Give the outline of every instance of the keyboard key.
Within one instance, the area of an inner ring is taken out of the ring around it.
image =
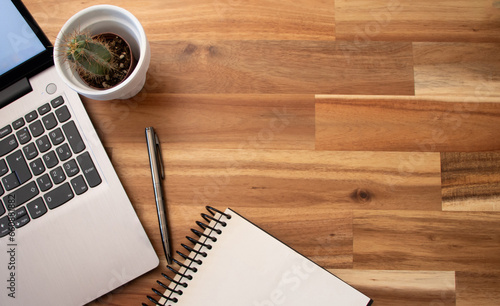
[[[79,169],[75,160],[73,159],[69,161],[65,163],[64,163],[63,167],[67,176],[69,177],[73,177],[75,175],[79,172]]]
[[[53,186],[48,174],[44,174],[36,180],[39,187],[42,192],[44,192],[48,190]]]
[[[6,211],[6,210],[1,200],[0,201],[0,216],[2,216]]]
[[[26,146],[23,147],[23,151],[25,155],[25,157],[29,160],[33,159],[34,158],[38,155],[38,152],[34,144],[35,143],[31,143]]]
[[[25,122],[23,118],[20,118],[18,119],[12,123],[12,125],[14,128],[16,130],[22,127],[23,125],[24,127]]]
[[[0,219],[0,238],[5,236],[9,234],[12,230],[9,223],[10,223],[9,216],[7,215],[1,218]]]
[[[4,159],[0,160],[0,177],[4,175],[8,172],[8,168],[6,163]]]
[[[41,116],[45,114],[51,110],[51,108],[49,104],[50,103],[47,103],[43,105],[38,108],[38,112]]]
[[[41,158],[37,158],[37,159],[31,162],[30,163],[29,165],[31,170],[35,176],[37,176],[41,174],[45,171],[45,168]]]
[[[26,207],[21,207],[21,208],[14,210],[16,211],[11,212],[11,216],[15,219],[21,218],[23,216],[27,214],[27,212],[25,208]]]
[[[42,121],[46,129],[49,130],[53,128],[58,124],[56,119],[53,113],[50,113],[48,114],[42,118]]]
[[[32,219],[35,219],[43,215],[47,212],[47,209],[41,197],[40,197],[27,204],[26,206],[30,215]]]
[[[53,108],[57,108],[58,107],[64,103],[63,97],[61,96],[60,96],[56,98],[51,101],[51,104]]]
[[[80,135],[74,122],[75,121],[71,121],[63,125],[63,130],[68,140],[71,147],[71,148],[75,154],[81,152],[85,149],[85,145]]]
[[[43,156],[43,160],[47,168],[52,168],[57,165],[59,161],[58,160],[54,151],[51,151],[44,155]]]
[[[1,197],[4,193],[5,192],[1,184],[0,185],[0,195]],[[1,204],[1,199],[0,202]]]
[[[44,129],[40,120],[37,120],[29,125],[29,128],[33,137],[37,137],[44,133]]]
[[[74,190],[77,195],[81,195],[82,194],[88,190],[88,187],[82,175],[80,175],[71,180],[71,184]]]
[[[19,228],[25,225],[30,222],[30,219],[28,214],[27,214],[22,217],[14,221],[14,226],[17,228]]]
[[[17,228],[19,228],[29,223],[30,219],[25,207],[23,207],[14,211],[14,215],[15,217],[14,226]]]
[[[4,186],[6,191],[9,191],[19,186],[20,184],[19,180],[17,178],[16,173],[13,172],[8,175],[2,178],[3,187]]]
[[[25,118],[28,123],[31,122],[37,118],[38,116],[36,111],[33,111],[31,112],[26,115],[25,114]]]
[[[62,106],[55,111],[57,119],[58,119],[60,123],[62,123],[70,119],[71,117],[71,115],[67,107],[68,106]]]
[[[56,152],[58,156],[60,161],[64,161],[70,158],[72,155],[71,151],[68,145],[68,144],[65,143],[56,149]]]
[[[49,192],[44,195],[44,198],[46,203],[49,208],[49,209],[53,209],[62,205],[74,197],[74,195],[69,184],[70,183],[64,183],[64,184]]]
[[[62,168],[60,166],[50,171],[50,175],[55,185],[62,183],[66,178],[66,177]]]
[[[16,133],[18,139],[20,144],[25,144],[31,140],[31,136],[29,132],[28,128],[24,127],[26,128],[23,128]]]
[[[100,184],[102,180],[101,179],[88,152],[86,152],[77,157],[77,159],[78,163],[90,187],[94,187]]]
[[[36,142],[38,149],[41,152],[39,153],[43,153],[47,151],[51,148],[51,145],[47,135],[44,135],[36,140]]]
[[[10,125],[8,125],[6,126],[1,129],[0,130],[0,138],[2,138],[6,136],[12,132],[12,129]]]
[[[57,145],[63,142],[64,140],[65,139],[61,129],[59,128],[57,128],[49,133],[49,136],[51,140],[53,145]]]
[[[7,207],[10,208],[10,207],[14,208],[25,203],[35,197],[39,192],[34,181],[32,181],[27,184],[17,189],[13,192],[2,198]]]
[[[2,140],[0,140],[0,157],[5,155],[13,150],[18,147],[18,143],[16,139],[15,135],[11,135]]]
[[[15,221],[16,220],[19,219],[26,215],[27,215],[27,211],[25,207],[21,207],[21,208],[14,210],[16,211],[11,212],[11,215]]]
[[[8,164],[11,170],[11,172],[15,172],[19,181],[20,184],[23,184],[29,180],[32,176],[27,163],[21,151],[22,150],[17,150],[6,158]]]

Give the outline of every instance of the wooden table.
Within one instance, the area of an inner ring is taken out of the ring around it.
[[[387,0],[268,0],[161,0],[139,1],[107,1],[127,9],[141,21],[151,42],[152,58],[145,89],[132,100],[103,102],[83,100],[138,214],[161,260],[161,267],[95,301],[91,305],[139,305],[146,300],[166,263],[161,247],[144,135],[145,126],[155,126],[162,141],[166,172],[165,186],[174,247],[178,249],[207,203],[222,209],[230,206],[266,230],[374,299],[374,305],[498,305],[500,301],[500,178],[500,11],[498,1],[484,0],[433,1]],[[77,11],[101,1],[24,0],[53,43],[64,22]]]

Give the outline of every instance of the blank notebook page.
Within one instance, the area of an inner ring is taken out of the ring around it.
[[[189,257],[203,260],[201,266],[187,259],[185,264],[197,269],[197,273],[186,269],[180,269],[181,273],[192,276],[191,281],[184,277],[177,276],[176,281],[187,284],[187,287],[175,286],[175,290],[182,290],[182,296],[168,291],[163,294],[178,299],[177,303],[163,299],[159,301],[168,305],[206,305],[229,306],[242,305],[255,306],[294,305],[300,306],[309,305],[319,306],[324,305],[369,305],[371,300],[366,296],[264,231],[228,208],[225,213],[231,215],[231,219],[227,219],[222,215],[216,213],[215,218],[227,223],[226,227],[212,221],[210,226],[223,230],[220,235],[207,228],[204,233],[217,238],[216,243],[202,236],[199,241],[212,246],[210,250],[198,244],[196,249],[207,254],[206,258],[192,251]]]

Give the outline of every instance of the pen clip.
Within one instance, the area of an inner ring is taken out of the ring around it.
[[[155,146],[157,162],[159,164],[161,171],[161,179],[164,179],[165,177],[165,173],[164,168],[162,155],[159,138],[158,137],[156,133],[154,134],[155,138]]]

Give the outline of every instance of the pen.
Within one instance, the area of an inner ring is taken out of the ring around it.
[[[153,128],[148,126],[145,130],[152,178],[158,217],[161,236],[163,247],[168,264],[172,264],[172,258],[166,212],[165,203],[161,182],[165,177],[160,145],[159,139]]]

